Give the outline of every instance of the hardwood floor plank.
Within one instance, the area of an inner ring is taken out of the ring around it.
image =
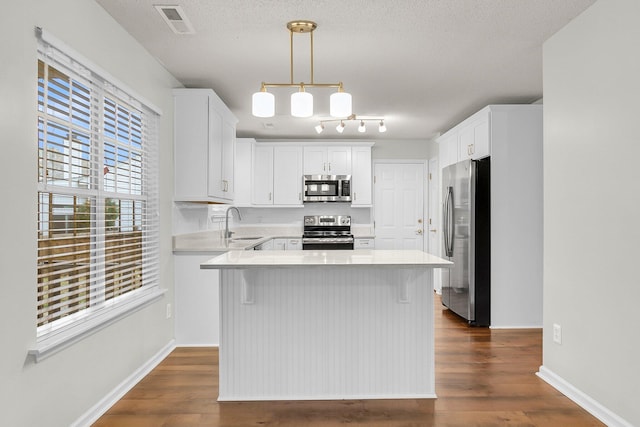
[[[542,361],[542,331],[537,329],[501,330],[468,327],[464,321],[444,308],[436,295],[435,306],[436,399],[247,402],[217,402],[218,386],[218,351],[214,348],[177,348],[160,364],[95,423],[94,427],[126,427],[265,426],[318,427],[341,425],[399,427],[540,426],[548,427],[563,426],[604,426],[599,421],[535,375]]]

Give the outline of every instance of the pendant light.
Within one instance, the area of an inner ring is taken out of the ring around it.
[[[313,96],[305,91],[305,88],[313,87],[334,87],[338,90],[330,96],[330,115],[334,117],[349,117],[352,113],[352,96],[344,90],[342,82],[334,83],[314,83],[314,65],[313,32],[318,26],[314,21],[298,20],[286,23],[290,34],[290,83],[270,83],[262,82],[260,91],[253,94],[252,101],[252,114],[257,117],[273,117],[275,113],[275,96],[267,91],[267,87],[295,87],[300,90],[291,95],[291,115],[295,117],[309,117],[313,115]],[[294,83],[294,73],[293,66],[294,62],[293,41],[293,34],[310,34],[310,83]]]

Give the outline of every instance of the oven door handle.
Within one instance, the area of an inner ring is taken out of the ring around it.
[[[346,237],[342,238],[303,238],[303,244],[306,243],[317,243],[321,244],[344,243],[351,243],[355,240],[354,239],[350,237]]]

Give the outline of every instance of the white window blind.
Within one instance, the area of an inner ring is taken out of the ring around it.
[[[67,51],[40,37],[38,67],[38,184],[37,329],[38,340],[85,323],[93,323],[110,311],[121,311],[122,306],[157,290],[159,281],[158,160],[157,136],[158,114],[115,82],[105,79],[105,73],[80,58],[69,55]]]

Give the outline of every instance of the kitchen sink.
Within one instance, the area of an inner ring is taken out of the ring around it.
[[[248,237],[232,237],[231,240],[234,241],[254,240],[260,239],[263,237],[261,236],[252,236]]]

